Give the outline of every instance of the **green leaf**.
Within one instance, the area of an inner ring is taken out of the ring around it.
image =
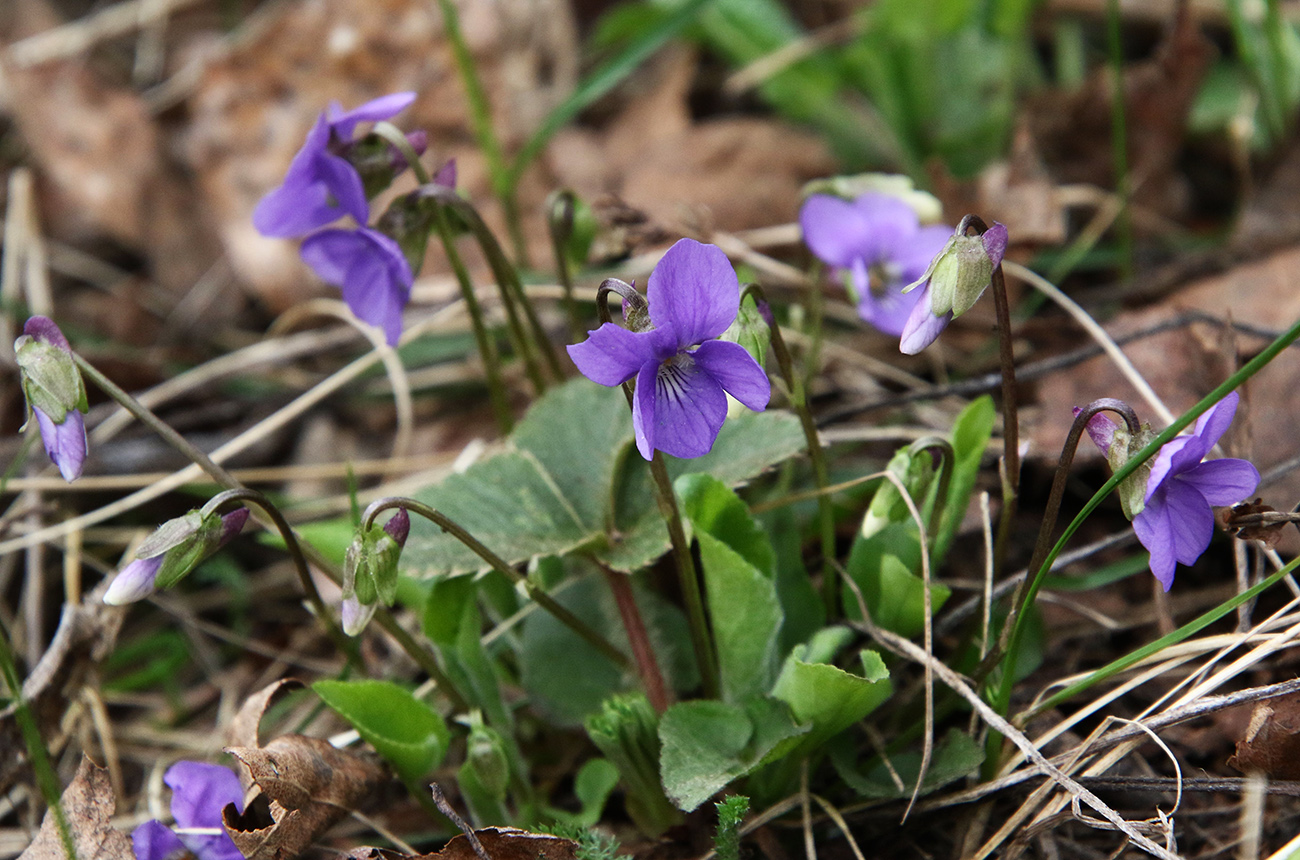
[[[321,680],[311,686],[327,705],[349,722],[392,766],[403,779],[413,781],[422,777],[441,762],[450,741],[450,733],[440,715],[405,689],[390,682],[375,680],[344,681]]]
[[[874,623],[905,638],[912,638],[924,629],[924,581],[912,572],[919,567],[919,550],[915,531],[904,524],[893,524],[871,538],[858,537],[850,554],[847,571],[859,588]],[[932,612],[937,613],[952,593],[946,585],[931,582]],[[845,611],[849,617],[857,619],[862,616],[855,595],[845,595]],[[900,542],[908,553],[910,564],[888,551],[889,544],[895,541]]]
[[[696,473],[684,475],[674,482],[674,488],[681,501],[684,515],[696,529],[707,532],[721,541],[765,576],[772,577],[775,565],[775,554],[768,536],[761,526],[750,514],[747,506],[727,485],[709,475]]]
[[[864,674],[857,676],[830,664],[803,662],[796,650],[786,662],[773,690],[773,696],[787,703],[798,724],[811,727],[808,733],[779,750],[780,755],[795,759],[812,753],[833,736],[859,721],[887,699],[893,690],[887,670],[878,654],[864,649],[861,656]]]
[[[854,761],[857,751],[856,746],[836,745],[830,757],[838,776],[861,797],[868,799],[890,799],[910,796],[922,761],[920,751],[911,751],[891,755],[888,766],[880,760],[866,773],[859,772]],[[928,793],[975,772],[984,761],[983,747],[957,728],[950,728],[944,738],[936,745],[925,778],[922,793]],[[902,789],[894,779],[895,774],[903,782]]]
[[[992,398],[986,395],[974,400],[964,408],[955,421],[951,439],[955,462],[949,484],[948,496],[932,552],[932,569],[937,569],[944,558],[965,515],[978,477],[981,462],[990,439],[996,414]]]
[[[582,549],[617,571],[639,570],[669,549],[668,534],[656,505],[647,463],[631,451],[632,425],[623,392],[577,379],[551,390],[533,406],[513,434],[510,449],[415,494],[416,498],[442,511],[511,565],[550,555],[562,556]],[[668,459],[669,474],[705,471],[729,486],[741,483],[802,449],[803,437],[796,417],[788,413],[772,411],[740,415],[726,422],[710,454],[691,460]],[[430,523],[416,519],[401,559],[408,574],[425,577],[476,572],[488,567],[482,559]]]
[[[782,613],[773,582],[720,540],[707,532],[697,531],[697,535],[711,625],[713,629],[723,700],[740,704],[768,692],[776,673],[778,636],[782,620]]]
[[[684,811],[692,811],[733,780],[750,772],[782,741],[806,730],[794,724],[785,705],[772,699],[758,699],[743,707],[718,701],[701,700],[676,704],[661,717],[659,733],[662,746],[660,764],[663,783],[668,796]]]

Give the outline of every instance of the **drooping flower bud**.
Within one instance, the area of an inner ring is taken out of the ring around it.
[[[194,510],[163,524],[141,543],[136,552],[136,560],[122,569],[113,580],[103,599],[108,605],[122,605],[140,600],[158,591],[173,586],[239,533],[249,518],[249,510],[242,507],[223,515]]]
[[[358,533],[346,551],[344,564],[341,614],[343,629],[350,636],[358,635],[368,623],[379,603],[390,606],[395,602],[398,582],[398,562],[410,528],[409,514],[402,508],[382,528],[374,527],[363,533]]]
[[[988,231],[978,236],[959,234],[952,236],[943,250],[934,259],[921,280],[929,279],[931,313],[938,317],[951,312],[954,318],[969,310],[990,285],[994,269],[1001,263],[1007,240],[1007,229],[996,222]]]
[[[88,409],[86,390],[67,340],[52,320],[43,316],[33,316],[24,324],[24,334],[15,341],[14,348],[26,399],[37,421],[47,453],[67,481],[71,482],[80,476],[87,451],[87,442],[83,415]]]
[[[510,767],[504,740],[499,732],[484,723],[480,712],[474,711],[469,716],[470,733],[467,741],[465,761],[461,768],[459,776],[463,780],[469,771],[473,780],[495,800],[500,801],[504,799],[509,785]]]

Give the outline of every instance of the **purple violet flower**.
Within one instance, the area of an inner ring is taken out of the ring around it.
[[[368,222],[369,206],[361,177],[356,168],[339,153],[352,143],[356,125],[360,122],[387,120],[409,106],[415,99],[415,93],[405,92],[382,96],[345,113],[338,103],[333,103],[319,117],[307,136],[305,143],[291,162],[282,185],[268,193],[258,204],[253,213],[253,223],[258,231],[269,237],[286,238],[301,236],[350,214],[361,226]]]
[[[903,288],[919,279],[952,234],[951,228],[941,225],[920,226],[915,210],[898,197],[869,191],[851,202],[829,195],[812,195],[805,202],[799,215],[805,242],[817,257],[828,265],[848,271],[861,318],[885,334],[898,337],[921,296],[921,292],[903,293]]]
[[[913,356],[930,345],[955,317],[968,310],[991,284],[992,273],[1001,264],[1008,240],[1008,233],[1004,224],[995,223],[980,236],[951,235],[947,243],[916,282],[906,288],[909,294],[915,292],[918,297],[901,333],[900,352]]]
[[[725,332],[739,313],[739,281],[725,254],[717,247],[682,238],[667,251],[649,277],[647,289],[650,329],[633,331],[608,322],[590,333],[587,341],[566,348],[579,371],[599,385],[616,386],[636,377],[633,420],[637,449],[647,461],[656,449],[680,458],[700,457],[710,451],[727,414],[726,392],[755,412],[765,410],[770,398],[770,383],[761,367],[740,344],[715,339]]]
[[[1177,562],[1187,565],[1194,563],[1209,545],[1214,529],[1213,506],[1231,505],[1250,497],[1260,481],[1260,474],[1252,464],[1242,459],[1228,458],[1202,461],[1233,421],[1239,397],[1235,391],[1200,416],[1191,435],[1178,437],[1165,444],[1154,458],[1146,489],[1145,508],[1133,518],[1133,527],[1140,541],[1150,554],[1150,568],[1167,592],[1172,584]]]
[[[411,267],[397,242],[383,233],[364,227],[356,230],[328,229],[312,234],[303,241],[300,252],[303,259],[322,279],[341,288],[344,300],[357,318],[383,329],[388,344],[396,346],[401,334],[403,309],[409,300],[414,277]]]
[[[1139,511],[1130,513],[1139,500],[1122,499],[1137,536],[1150,555],[1150,568],[1166,592],[1171,587],[1177,564],[1192,565],[1209,545],[1215,525],[1212,507],[1231,505],[1250,497],[1261,479],[1254,465],[1242,459],[1226,458],[1203,461],[1233,420],[1240,395],[1233,391],[1199,417],[1192,434],[1173,438],[1151,460]],[[1117,471],[1150,437],[1145,433],[1131,441],[1124,429],[1097,414],[1087,423],[1088,434]],[[1111,451],[1122,432],[1128,451]],[[1133,476],[1141,476],[1142,466]]]
[[[147,821],[131,833],[136,860],[178,860],[187,852],[198,860],[244,860],[226,830],[222,821],[223,808],[232,803],[241,814],[243,810],[243,792],[237,775],[226,767],[194,761],[180,761],[170,767],[164,775],[164,781],[172,790],[171,810],[176,826],[174,830],[155,820]]]
[[[83,414],[88,408],[86,391],[67,339],[51,318],[37,315],[27,319],[22,334],[15,342],[14,347],[24,393],[34,415],[47,453],[66,481],[71,482],[81,475],[88,448]]]

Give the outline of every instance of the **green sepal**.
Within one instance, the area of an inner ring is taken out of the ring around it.
[[[467,770],[472,772],[478,784],[489,793],[491,797],[499,802],[505,799],[510,779],[510,766],[505,743],[500,733],[485,724],[480,713],[474,710],[469,717],[470,732],[467,741],[465,762],[462,766],[462,772]]]
[[[1125,424],[1120,423],[1115,429],[1106,459],[1113,473],[1124,467],[1134,454],[1146,447],[1157,435],[1147,423],[1142,424],[1136,434],[1131,434]],[[1117,491],[1124,514],[1130,521],[1144,509],[1147,485],[1155,458],[1148,459],[1118,485]]]
[[[161,590],[170,588],[191,572],[195,567],[219,547],[223,531],[223,520],[221,515],[214,512],[205,516],[195,509],[181,517],[165,523],[142,544],[137,556],[143,558],[153,557],[159,554],[157,547],[165,543],[170,543],[170,548],[163,548],[163,560],[155,579],[156,589]],[[156,539],[157,544],[150,543]]]
[[[20,369],[23,389],[29,404],[42,412],[56,424],[62,424],[70,410],[88,411],[87,395],[81,375],[70,353],[58,345],[24,335],[15,341],[16,359]]]

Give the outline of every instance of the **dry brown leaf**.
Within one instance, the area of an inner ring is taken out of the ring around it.
[[[335,823],[357,807],[389,778],[386,769],[374,759],[336,748],[324,740],[293,734],[281,736],[262,746],[258,740],[258,725],[264,711],[277,697],[299,685],[300,681],[278,681],[255,694],[243,705],[232,724],[231,737],[248,745],[226,747],[226,751],[243,765],[241,779],[257,787],[241,816],[229,805],[223,812],[223,821],[235,845],[248,860],[289,860],[300,854]],[[257,811],[264,808],[271,816],[269,826]],[[259,794],[268,802],[258,804]]]
[[[134,852],[131,838],[110,825],[115,809],[115,799],[108,772],[83,755],[76,774],[61,796],[61,804],[73,838],[78,860],[134,860]],[[48,810],[37,836],[20,856],[18,860],[66,860],[66,854],[53,812]]]
[[[577,844],[561,837],[505,827],[495,827],[475,831],[476,836],[492,860],[575,860]],[[479,860],[466,836],[460,835],[455,837],[438,853],[410,855],[387,849],[359,847],[343,855],[339,860]]]
[[[65,605],[59,626],[45,653],[23,683],[23,694],[39,726],[49,734],[58,728],[70,700],[81,689],[88,668],[104,658],[113,648],[125,614],[125,609],[104,606],[100,597],[106,585],[85,596],[81,604],[74,606]],[[17,779],[28,771],[26,748],[16,722],[14,707],[0,708],[0,793],[7,792]]]
[[[1293,694],[1272,699],[1256,704],[1247,731],[1237,742],[1235,755],[1229,758],[1228,764],[1244,773],[1259,772],[1274,780],[1300,780],[1300,695]]]
[[[706,233],[713,228],[732,232],[795,220],[801,200],[801,188],[807,181],[833,173],[836,165],[822,141],[816,136],[775,120],[731,117],[692,123],[687,102],[696,67],[694,54],[682,48],[668,53],[637,79],[636,85],[644,87],[603,131],[569,127],[558,134],[548,149],[547,160],[556,184],[569,187],[589,200],[612,194],[676,232]]]
[[[245,700],[232,720],[227,733],[227,741],[230,746],[256,748],[261,746],[259,731],[260,722],[266,710],[283,696],[294,690],[303,688],[305,684],[300,680],[292,678],[285,678],[269,684]]]

